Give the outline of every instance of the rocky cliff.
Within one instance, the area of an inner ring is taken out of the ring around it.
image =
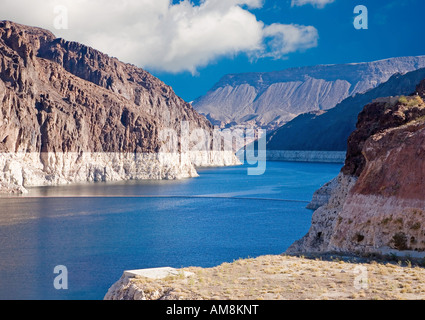
[[[201,129],[212,136],[212,126],[206,118],[200,115],[187,103],[175,95],[171,88],[144,70],[122,62],[81,44],[58,39],[50,32],[42,29],[20,25],[7,21],[0,21],[0,141],[0,192],[24,192],[23,187],[93,181],[108,181],[134,179],[171,179],[196,176],[195,166],[223,165],[236,164],[237,160],[231,151],[214,150],[209,142],[204,149],[198,148],[193,153],[191,147],[198,141],[183,141],[182,124],[186,125],[189,133],[196,129]],[[177,139],[175,152],[163,153],[163,146],[172,138]],[[163,132],[175,132],[177,136],[169,137]]]
[[[335,65],[324,65],[287,69],[282,71],[259,73],[232,74],[224,77],[204,96],[199,98],[193,102],[195,109],[204,114],[214,123],[224,125],[252,125],[264,127],[270,130],[278,127],[293,119],[299,114],[314,111],[331,109],[345,99],[358,93],[363,93],[385,82],[393,75],[397,73],[404,73],[425,67],[425,56],[417,57],[401,57],[372,62]]]
[[[345,165],[337,179],[326,185],[322,194],[329,194],[328,201],[314,212],[311,228],[307,235],[289,248],[287,253],[312,252],[324,252],[335,251],[339,252],[372,253],[406,255],[414,257],[425,257],[425,236],[424,232],[425,218],[425,161],[423,156],[425,151],[425,105],[423,101],[425,94],[425,80],[418,86],[415,94],[407,97],[403,96],[378,99],[364,107],[358,118],[357,128],[349,138],[347,155]],[[329,192],[329,185],[333,186]]]

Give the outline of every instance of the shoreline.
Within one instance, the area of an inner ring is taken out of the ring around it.
[[[298,162],[321,163],[339,163],[344,164],[346,157],[346,151],[307,151],[299,150],[301,151],[283,150],[267,150],[267,161],[279,161]]]
[[[265,155],[266,161],[296,162],[315,163],[322,163],[341,164],[345,164],[346,155],[346,151],[328,151],[288,150],[266,150]],[[241,161],[244,161],[245,157],[245,150],[241,149],[236,153],[236,157]]]

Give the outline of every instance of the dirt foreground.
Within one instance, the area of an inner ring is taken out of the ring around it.
[[[161,299],[166,300],[341,300],[397,300],[401,299],[414,300],[420,300],[425,299],[425,269],[409,262],[397,262],[355,261],[351,259],[337,258],[331,256],[326,258],[300,257],[280,255],[276,256],[269,255],[251,259],[242,259],[212,268],[203,268],[193,267],[181,269],[179,275],[173,276],[158,280],[153,280],[145,278],[135,278],[129,279],[125,287],[121,288],[121,297],[151,300]],[[194,273],[188,277],[184,276],[183,271]]]

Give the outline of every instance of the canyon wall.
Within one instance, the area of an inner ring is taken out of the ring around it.
[[[215,166],[239,164],[232,150],[214,150],[211,143],[205,142],[205,147],[192,149],[198,144],[198,140],[183,137],[183,124],[189,133],[199,129],[212,136],[213,128],[210,122],[174,93],[171,88],[144,70],[118,60],[81,44],[58,39],[49,31],[1,20],[0,25],[0,170],[0,192],[25,192],[25,187],[80,182],[125,180],[130,179],[174,179],[197,176],[195,166]],[[164,147],[171,141],[175,148],[171,151]],[[167,137],[166,132],[176,133]]]
[[[413,96],[403,97],[380,98],[365,106],[358,118],[357,128],[349,138],[347,155],[345,165],[338,177],[316,194],[312,208],[322,204],[313,214],[312,225],[307,235],[293,244],[286,253],[327,252],[344,252],[362,254],[375,253],[387,255],[391,254],[415,257],[425,257],[425,235],[424,231],[425,221],[425,162],[424,158],[425,146],[425,105],[423,101],[425,94],[425,81],[422,81]]]

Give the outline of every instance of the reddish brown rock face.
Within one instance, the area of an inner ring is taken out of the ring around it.
[[[378,136],[383,136],[391,129],[405,125],[425,116],[425,108],[422,101],[417,96],[406,98],[410,100],[411,106],[398,102],[399,98],[385,98],[379,99],[365,107],[358,117],[357,129],[352,134],[349,138],[346,162],[343,171],[344,174],[353,175],[359,177],[366,165],[366,160],[364,152],[366,142],[377,133],[379,135],[371,140],[379,141]],[[379,145],[375,145],[375,150],[384,150],[385,148],[380,148]],[[373,159],[373,154],[370,155],[369,159]],[[418,103],[415,103],[416,99]],[[385,143],[383,140],[381,143]]]
[[[350,136],[346,162],[339,177],[335,182],[336,186],[331,192],[330,201],[314,213],[311,229],[307,235],[292,246],[288,252],[325,252],[334,251],[356,253],[373,253],[409,255],[413,257],[425,257],[425,106],[423,99],[425,92],[425,80],[417,87],[417,94],[407,97],[381,98],[366,106],[358,116],[357,130]]]
[[[353,191],[353,192],[366,195],[372,194],[387,197],[394,197],[405,199],[425,200],[425,192],[424,188],[425,184],[425,122],[418,121],[411,124],[400,127],[387,130],[385,133],[377,134],[367,141],[364,147],[364,155],[366,159],[366,165]]]
[[[359,180],[353,192],[364,194],[370,194],[386,196],[398,196],[402,198],[417,199],[425,199],[425,192],[423,192],[423,186],[425,182],[425,163],[422,156],[425,151],[425,105],[419,94],[409,97],[401,97],[382,99],[366,106],[359,116],[357,130],[350,136],[346,164],[342,171],[346,174],[358,176]],[[418,87],[418,92],[423,85],[425,81]]]
[[[358,180],[348,195],[340,212],[330,242],[329,249],[344,251],[373,252],[387,253],[396,252],[406,252],[410,255],[423,257],[425,249],[425,236],[422,229],[425,224],[425,105],[422,99],[424,81],[418,87],[418,94],[408,97],[401,97],[382,99],[365,107],[359,118],[357,129],[350,138],[350,149],[343,172],[358,176]]]
[[[6,151],[53,152],[157,152],[160,146],[157,136],[160,129],[165,127],[179,130],[181,121],[188,121],[191,127],[212,130],[211,124],[187,103],[174,94],[172,89],[147,72],[132,65],[126,64],[84,45],[55,38],[53,34],[48,31],[7,22],[0,22],[0,105],[2,112],[0,119],[0,150]]]
[[[23,186],[53,185],[76,182],[111,181],[134,179],[172,179],[196,176],[195,166],[226,165],[237,164],[237,159],[231,151],[218,156],[212,150],[213,144],[205,146],[205,154],[190,154],[186,151],[197,142],[190,140],[190,147],[181,147],[189,144],[182,136],[182,122],[189,131],[197,129],[212,137],[212,126],[206,118],[198,114],[191,106],[176,95],[171,88],[144,70],[110,57],[84,45],[55,38],[51,32],[6,21],[0,21],[0,192],[22,192]],[[178,141],[176,147],[164,156],[158,154],[167,141],[162,134],[168,130],[176,134],[167,140]]]

